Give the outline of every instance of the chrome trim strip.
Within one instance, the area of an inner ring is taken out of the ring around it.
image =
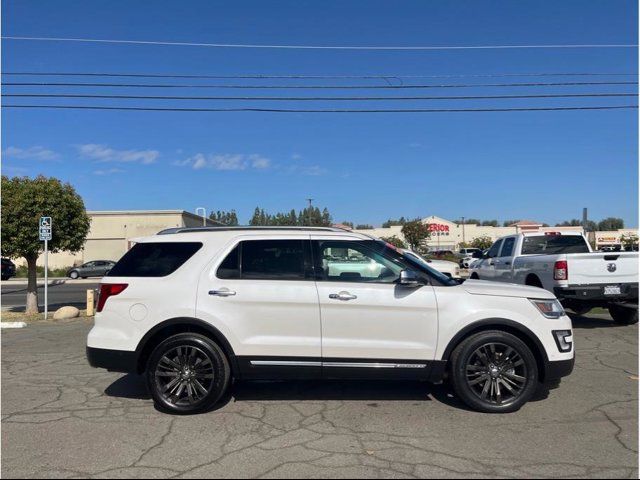
[[[327,362],[305,361],[289,361],[253,360],[249,362],[253,366],[278,366],[301,367],[319,367],[342,368],[363,368],[386,369],[397,369],[402,368],[415,369],[426,368],[427,364],[413,364],[391,363],[375,363],[353,362]]]
[[[294,366],[317,367],[322,367],[322,362],[306,361],[270,361],[264,360],[266,361],[252,361],[249,363],[253,366]]]
[[[410,364],[388,363],[361,363],[339,362],[323,362],[323,367],[351,368],[383,368],[387,369],[408,368],[416,369],[419,368],[426,368],[426,364]]]

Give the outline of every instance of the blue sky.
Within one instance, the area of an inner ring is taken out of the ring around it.
[[[399,114],[173,113],[3,109],[2,172],[11,176],[45,174],[73,183],[91,210],[144,209],[236,209],[242,221],[247,221],[256,205],[271,211],[303,208],[308,197],[329,208],[336,221],[379,224],[388,218],[436,215],[446,218],[535,219],[551,223],[580,216],[585,205],[594,220],[607,216],[621,216],[628,226],[638,226],[638,126],[636,110],[549,112]],[[41,36],[226,43],[341,45],[637,44],[637,3],[629,0],[481,2],[473,1],[233,1],[135,1],[25,1],[3,2],[2,32],[6,36]],[[637,73],[637,49],[475,50],[416,52],[273,50],[28,42],[3,40],[2,71],[37,71],[211,74],[262,74],[411,75],[588,72]],[[441,95],[539,93],[636,92],[634,86],[585,86],[505,89],[492,88],[389,92],[381,91],[219,91],[202,89],[165,91],[86,88],[86,93],[210,95],[321,95],[376,94]],[[395,108],[463,108],[572,105],[637,104],[637,98],[555,99],[394,102],[314,103],[314,107]],[[405,79],[405,83],[486,83],[577,80],[571,77],[509,77],[505,78]],[[161,105],[158,101],[110,100],[49,100],[60,104]],[[37,92],[45,88],[4,87],[4,93]],[[191,102],[189,106],[232,106],[213,101]],[[599,77],[580,80],[631,80],[638,77]],[[4,103],[30,103],[34,100],[4,99]],[[296,103],[281,102],[277,106],[296,109]],[[25,77],[3,77],[4,81],[26,81]],[[53,87],[48,91],[71,92],[71,88]],[[374,80],[358,80],[373,85],[385,84]]]

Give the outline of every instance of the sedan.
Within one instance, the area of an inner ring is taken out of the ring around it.
[[[116,262],[108,260],[97,260],[88,262],[80,266],[69,269],[66,275],[72,279],[92,277],[100,277],[105,275],[109,272]]]

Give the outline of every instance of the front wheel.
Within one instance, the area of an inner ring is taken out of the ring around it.
[[[629,307],[617,305],[610,305],[608,308],[610,314],[614,321],[615,322],[622,325],[630,325],[638,323],[638,307]]]
[[[147,385],[156,405],[161,409],[170,413],[185,414],[201,412],[213,406],[227,390],[230,380],[230,367],[226,356],[219,346],[205,336],[193,333],[182,333],[168,338],[158,345],[150,356],[146,371]]]
[[[501,331],[488,331],[475,334],[464,340],[454,351],[451,357],[451,379],[454,390],[464,403],[476,410],[489,413],[506,413],[518,410],[533,396],[537,388],[538,374],[536,360],[527,345],[514,335]]]
[[[71,273],[70,271],[69,277],[72,279],[76,279],[80,276],[79,275],[77,271],[72,271]]]

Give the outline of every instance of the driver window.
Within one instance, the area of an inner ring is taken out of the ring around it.
[[[354,242],[344,241],[319,241],[319,256],[318,263],[322,262],[318,268],[319,272],[318,279],[323,281],[384,283],[395,283],[399,278],[403,267],[391,261],[380,254]]]
[[[487,254],[488,259],[489,258],[493,258],[497,257],[500,250],[500,248],[502,244],[502,240],[497,240],[492,246],[489,250]]]

